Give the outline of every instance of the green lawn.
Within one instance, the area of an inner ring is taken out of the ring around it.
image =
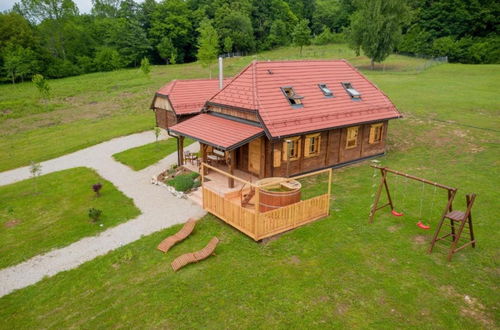
[[[209,76],[208,70],[195,63],[181,65],[153,66],[150,78],[145,76],[137,68],[103,73],[95,73],[49,81],[52,93],[51,101],[40,100],[35,87],[29,82],[12,85],[0,85],[0,171],[28,165],[30,161],[39,162],[63,155],[115,137],[151,129],[155,124],[154,115],[149,108],[153,96],[156,90],[173,79],[205,78]],[[229,77],[237,73],[254,59],[263,60],[271,59],[346,58],[364,71],[370,62],[366,57],[358,56],[344,45],[333,45],[304,47],[303,56],[299,56],[299,47],[287,47],[255,55],[225,60],[225,76]],[[391,55],[384,65],[378,65],[377,70],[414,72],[425,60],[396,55]]]
[[[432,232],[419,229],[415,224],[419,219],[435,228],[438,214],[446,201],[446,194],[420,185],[389,177],[396,206],[408,215],[399,219],[381,210],[372,225],[368,224],[369,210],[378,178],[367,162],[334,171],[333,198],[329,217],[287,233],[265,244],[258,244],[210,215],[198,223],[193,235],[164,255],[154,248],[164,237],[177,231],[179,226],[151,235],[74,269],[44,280],[0,299],[0,328],[55,328],[70,327],[103,328],[117,327],[146,328],[355,328],[495,329],[500,326],[500,302],[498,298],[500,224],[498,211],[500,167],[498,116],[500,108],[496,92],[499,88],[500,66],[450,65],[437,66],[420,74],[409,72],[377,72],[368,74],[395,102],[405,115],[404,119],[392,121],[389,128],[388,155],[380,159],[383,165],[459,188],[455,209],[464,209],[464,194],[474,191],[478,196],[473,212],[477,249],[467,248],[459,252],[451,263],[446,262],[446,249],[440,248],[430,256],[426,253]],[[214,257],[174,273],[168,264],[179,254],[200,249],[215,235],[222,240]]]
[[[126,150],[122,152],[112,155],[116,160],[130,167],[136,171],[143,169],[151,165],[156,163],[170,154],[176,152],[177,148],[177,140],[173,138],[169,138],[169,139],[151,143],[138,147]],[[195,141],[188,138],[184,140],[184,146],[188,146]]]
[[[135,217],[140,213],[131,200],[115,188],[113,184],[105,180],[92,170],[85,168],[76,168],[39,176],[37,179],[30,179],[0,187],[0,268],[10,266],[52,249],[68,245],[86,236],[90,236]],[[92,223],[88,217],[88,209],[92,207],[100,209],[104,212],[101,219],[98,223]],[[96,198],[91,186],[99,182],[103,184],[100,197]]]

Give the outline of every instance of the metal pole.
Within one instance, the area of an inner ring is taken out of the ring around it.
[[[218,60],[219,64],[219,89],[221,90],[223,87],[223,60],[222,56],[219,56]]]

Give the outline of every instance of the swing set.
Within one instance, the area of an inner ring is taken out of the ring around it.
[[[398,186],[400,178],[405,178],[405,187],[410,179],[422,183],[421,197],[419,207],[420,211],[418,227],[425,230],[429,230],[431,226],[425,225],[422,221],[422,217],[423,199],[426,185],[430,185],[434,187],[432,198],[431,212],[433,210],[436,191],[439,188],[447,191],[447,201],[446,206],[443,211],[438,225],[431,241],[431,244],[428,252],[431,253],[436,243],[451,236],[451,246],[448,255],[448,260],[450,261],[454,253],[470,245],[474,248],[476,242],[473,231],[471,210],[476,196],[476,194],[466,195],[466,204],[467,208],[465,212],[457,211],[453,211],[453,202],[458,189],[444,185],[408,174],[385,167],[381,167],[377,165],[370,165],[375,170],[380,170],[381,174],[381,180],[375,195],[375,199],[370,212],[369,222],[373,223],[375,213],[379,210],[389,206],[393,216],[400,217],[404,216],[406,212],[397,211],[393,202],[387,180],[388,174],[392,174],[396,176],[396,186]],[[463,230],[468,231],[470,239],[465,244],[458,246]],[[446,220],[449,220],[451,232],[443,236],[438,235],[445,225]],[[388,202],[380,206],[378,206],[384,188]],[[402,192],[402,206],[408,194]]]

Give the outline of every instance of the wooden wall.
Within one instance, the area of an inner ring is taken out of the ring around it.
[[[386,120],[383,124],[382,140],[378,143],[374,144],[369,144],[369,137],[371,124],[364,125],[360,125],[357,140],[357,147],[348,149],[346,148],[347,128],[336,129],[319,133],[321,137],[320,146],[320,151],[318,155],[310,157],[304,157],[305,135],[301,137],[301,148],[300,157],[295,160],[291,160],[288,166],[288,175],[294,175],[327,167],[382,153],[385,151],[388,123]],[[287,161],[283,160],[283,140],[277,141],[270,141],[266,139],[265,150],[263,151],[266,156],[265,177],[276,176],[287,176]],[[278,153],[281,160],[279,166],[275,166],[274,159],[276,153]]]
[[[158,127],[166,129],[171,126],[175,125],[178,121],[177,117],[174,113],[173,111],[162,109],[157,108],[156,110],[155,108],[156,123]]]

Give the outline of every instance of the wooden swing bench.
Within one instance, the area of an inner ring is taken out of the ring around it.
[[[165,253],[173,246],[186,238],[191,234],[194,229],[196,223],[196,219],[190,218],[184,225],[181,230],[180,230],[175,234],[168,237],[161,242],[157,247],[157,249]]]
[[[219,241],[218,237],[213,237],[207,245],[202,249],[196,252],[183,254],[175,259],[171,264],[173,270],[176,271],[190,263],[198,262],[207,258],[212,255]]]

